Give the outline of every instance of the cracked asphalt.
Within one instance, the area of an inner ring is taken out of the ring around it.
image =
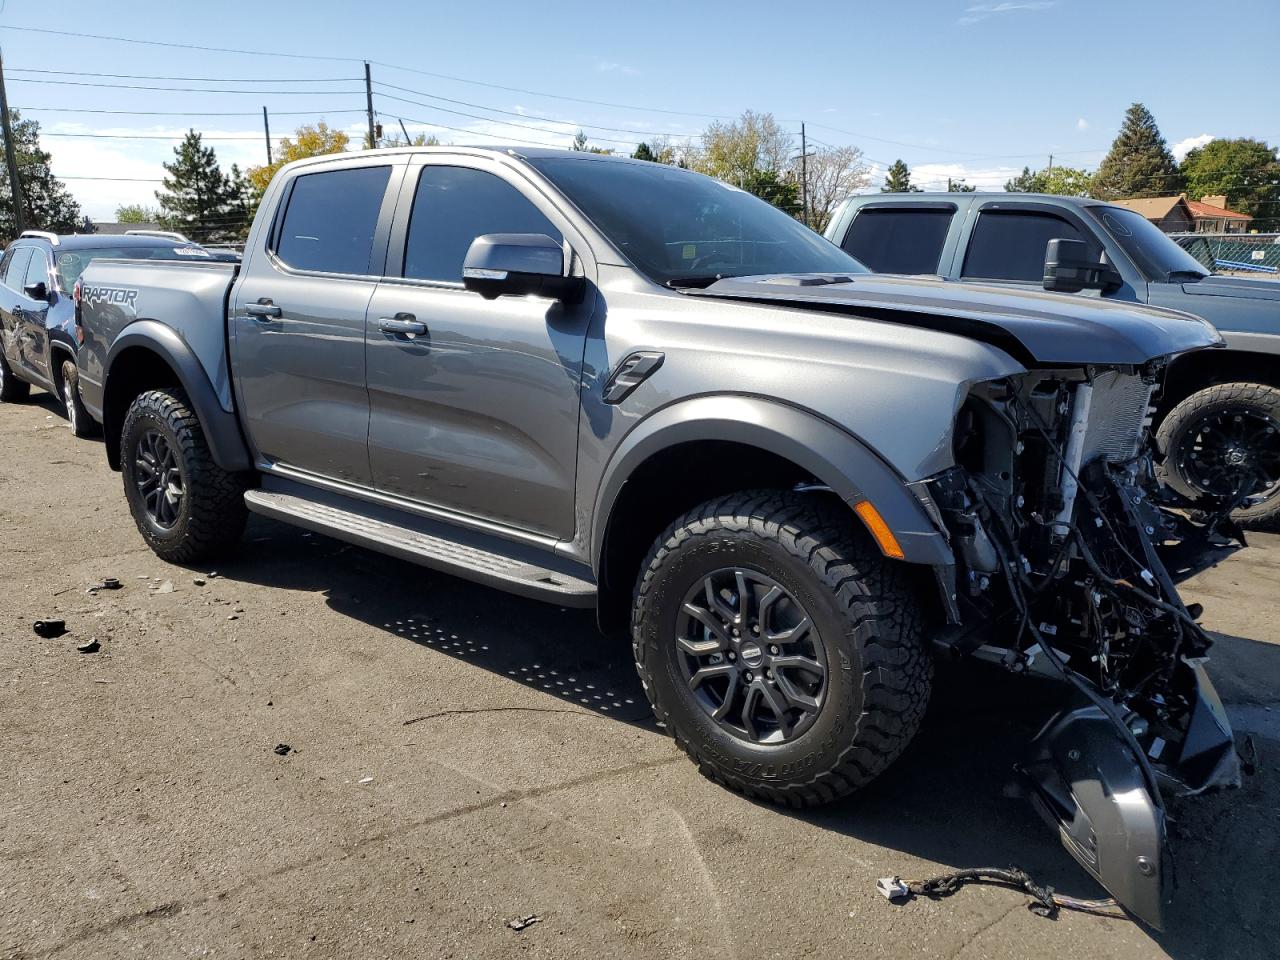
[[[1068,894],[1100,895],[1027,806],[1003,793],[1021,746],[1043,717],[1035,683],[974,668],[944,670],[925,729],[906,756],[868,790],[841,805],[799,815],[751,803],[706,781],[651,722],[624,643],[600,638],[589,615],[513,598],[277,524],[253,520],[240,555],[214,572],[165,565],[142,545],[99,443],[73,439],[53,398],[37,392],[30,403],[0,409],[0,958],[797,957],[1039,958],[1276,957],[1280,920],[1268,897],[1280,875],[1280,620],[1280,537],[1256,536],[1254,545],[1187,586],[1219,640],[1210,669],[1239,730],[1253,734],[1262,762],[1241,790],[1179,803],[1171,809],[1180,890],[1161,934],[1130,921],[1066,913],[1056,922],[1035,917],[1018,891],[970,886],[948,899],[891,906],[874,892],[878,876],[928,877],[956,867],[1016,864]],[[53,640],[35,636],[32,620],[63,617],[70,633]],[[119,578],[121,590],[86,593],[102,577]],[[75,646],[94,637],[101,651],[82,655]],[[519,932],[507,923],[537,916]]]

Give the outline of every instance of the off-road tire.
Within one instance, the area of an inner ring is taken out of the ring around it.
[[[829,802],[867,785],[902,753],[918,729],[929,699],[933,667],[925,642],[925,610],[902,565],[886,561],[842,505],[815,496],[768,490],[743,492],[709,501],[677,519],[656,541],[642,567],[634,597],[632,631],[637,670],[657,719],[708,778],[750,796],[794,807],[807,807]],[[820,631],[827,653],[827,687],[817,720],[794,740],[769,746],[733,737],[694,700],[685,678],[678,675],[674,650],[679,611],[687,587],[713,568],[729,566],[758,570],[793,592]]]
[[[71,360],[64,360],[61,365],[61,379],[62,399],[69,423],[75,436],[79,438],[95,437],[99,431],[98,426],[83,404],[80,394],[78,380],[78,372],[75,362]]]
[[[248,516],[243,497],[249,482],[245,474],[225,471],[214,462],[201,425],[180,388],[146,391],[133,401],[123,421],[120,460],[126,496],[137,527],[149,546],[160,558],[173,563],[192,563],[225,555],[239,541]],[[164,530],[149,516],[137,483],[140,473],[136,462],[141,442],[150,430],[158,432],[173,448],[185,491],[173,527]]]
[[[1164,419],[1157,433],[1157,448],[1162,458],[1159,477],[1178,493],[1194,502],[1204,495],[1180,473],[1172,455],[1187,433],[1207,416],[1236,407],[1251,407],[1280,422],[1280,389],[1261,383],[1238,382],[1215,385],[1196,392],[1180,402]],[[1235,511],[1232,517],[1247,527],[1264,530],[1280,528],[1280,487],[1260,503]]]
[[[30,384],[17,378],[4,355],[2,346],[0,348],[0,402],[12,403],[25,401],[30,395]]]

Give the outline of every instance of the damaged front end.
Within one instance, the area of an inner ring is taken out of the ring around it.
[[[1239,783],[1239,768],[1230,725],[1202,665],[1211,642],[1182,601],[1160,552],[1170,552],[1184,576],[1225,546],[1220,517],[1199,523],[1160,508],[1146,438],[1151,399],[1163,376],[1164,360],[1137,367],[1110,366],[1037,371],[975,386],[959,413],[955,434],[955,467],[930,481],[928,490],[948,529],[956,559],[957,620],[941,642],[953,653],[995,661],[1011,671],[1053,677],[1069,686],[1069,705],[1046,724],[1019,770],[1038,810],[1056,827],[1067,850],[1129,911],[1158,929],[1172,884],[1162,792],[1185,795]]]

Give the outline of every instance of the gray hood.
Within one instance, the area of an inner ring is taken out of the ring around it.
[[[1190,314],[1080,297],[930,279],[867,275],[837,278],[799,275],[727,278],[702,289],[686,290],[689,295],[784,304],[800,309],[839,313],[958,334],[997,346],[1029,367],[1093,364],[1141,365],[1151,359],[1224,344],[1212,325]]]
[[[1193,283],[1184,283],[1182,289],[1186,294],[1194,296],[1210,296],[1280,301],[1280,282],[1268,279],[1213,275]]]

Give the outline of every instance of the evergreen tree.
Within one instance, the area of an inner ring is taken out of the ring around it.
[[[1128,109],[1120,131],[1093,179],[1092,195],[1100,199],[1138,198],[1175,195],[1181,191],[1183,179],[1150,111],[1140,103],[1134,103]]]
[[[913,186],[910,181],[910,172],[904,161],[898,159],[888,169],[884,185],[881,192],[888,193],[922,192],[920,188]]]
[[[199,242],[233,239],[239,237],[245,225],[247,210],[244,198],[244,182],[237,168],[233,168],[233,177],[221,172],[214,149],[202,145],[202,135],[191,129],[182,143],[174,148],[175,161],[163,165],[169,175],[164,179],[164,190],[156,192],[166,225]]]
[[[647,143],[641,142],[632,153],[631,158],[653,162],[658,162],[659,158],[653,152]]]
[[[65,185],[51,173],[51,154],[39,147],[39,123],[34,120],[22,120],[18,111],[10,109],[10,118],[23,205],[25,227],[59,233],[93,233],[95,229]],[[0,242],[17,236],[7,165],[0,163]]]

